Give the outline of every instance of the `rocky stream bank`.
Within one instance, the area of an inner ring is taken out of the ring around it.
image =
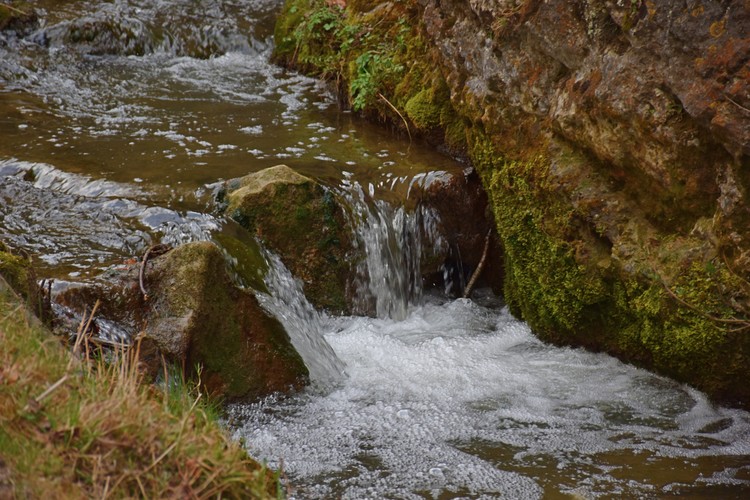
[[[721,402],[746,408],[750,405],[750,290],[750,230],[747,194],[750,159],[750,11],[745,1],[699,1],[686,3],[508,0],[459,2],[423,0],[365,2],[359,1],[289,0],[276,26],[276,61],[329,80],[337,87],[341,104],[412,136],[422,136],[475,165],[489,197],[503,250],[504,295],[513,312],[527,321],[543,340],[601,350],[695,386]]]

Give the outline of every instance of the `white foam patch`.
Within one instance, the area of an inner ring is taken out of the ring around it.
[[[540,498],[542,489],[536,478],[519,473],[513,466],[500,466],[492,456],[503,451],[519,463],[541,456],[552,458],[557,467],[585,477],[590,467],[603,472],[590,481],[613,481],[605,465],[597,466],[595,454],[620,450],[647,451],[668,457],[750,454],[750,418],[746,412],[712,407],[700,393],[600,354],[545,345],[531,335],[529,328],[503,311],[488,309],[463,299],[446,304],[429,304],[412,310],[405,321],[364,318],[330,318],[326,338],[338,357],[346,363],[348,378],[340,386],[324,394],[309,392],[292,398],[230,408],[237,436],[244,438],[251,453],[273,466],[283,465],[301,498],[325,497],[360,498],[435,496],[442,494],[502,495],[514,498]],[[723,421],[706,440],[706,425]],[[634,483],[643,491],[653,486]]]

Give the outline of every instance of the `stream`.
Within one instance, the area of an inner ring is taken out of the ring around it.
[[[543,344],[487,290],[478,290],[473,300],[449,298],[438,291],[421,289],[403,268],[414,249],[437,241],[416,241],[417,232],[394,206],[400,188],[433,171],[461,173],[465,166],[419,142],[410,142],[341,110],[325,84],[270,64],[273,24],[281,0],[212,1],[168,0],[59,1],[39,0],[40,25],[21,33],[0,32],[0,240],[33,256],[41,275],[57,283],[107,280],[107,271],[141,255],[151,244],[210,240],[237,227],[216,214],[212,193],[217,182],[284,163],[351,199],[362,187],[377,200],[366,208],[374,215],[354,229],[366,249],[370,292],[377,301],[378,317],[334,317],[311,308],[299,283],[272,254],[262,304],[283,322],[311,370],[313,384],[302,393],[227,407],[225,425],[253,457],[283,471],[290,498],[667,498],[750,498],[750,413],[712,405],[701,392],[600,354]]]

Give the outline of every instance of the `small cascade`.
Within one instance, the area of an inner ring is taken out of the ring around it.
[[[421,264],[426,245],[442,245],[442,240],[436,230],[437,214],[418,205],[411,212],[404,206],[395,206],[382,199],[374,200],[374,187],[370,185],[367,195],[359,183],[348,178],[342,181],[339,193],[346,202],[357,245],[363,249],[365,257],[357,266],[357,279],[355,309],[359,312],[374,311],[377,317],[401,320],[407,318],[409,306],[420,303],[422,295]]]
[[[323,388],[332,386],[344,378],[345,364],[338,358],[324,337],[325,325],[325,318],[315,310],[304,295],[301,284],[288,270],[279,257],[264,250],[268,268],[264,281],[270,293],[256,292],[256,296],[263,307],[280,321],[289,335],[293,345],[302,358],[309,371],[313,386]]]

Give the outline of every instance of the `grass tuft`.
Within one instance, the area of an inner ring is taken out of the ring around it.
[[[56,498],[117,498],[130,497],[161,498],[277,498],[282,496],[277,475],[253,461],[239,445],[229,440],[216,421],[216,411],[195,388],[169,375],[162,389],[143,382],[137,361],[138,348],[106,353],[89,344],[82,333],[79,355],[72,355],[30,314],[0,277],[0,498],[38,498],[44,496]]]

